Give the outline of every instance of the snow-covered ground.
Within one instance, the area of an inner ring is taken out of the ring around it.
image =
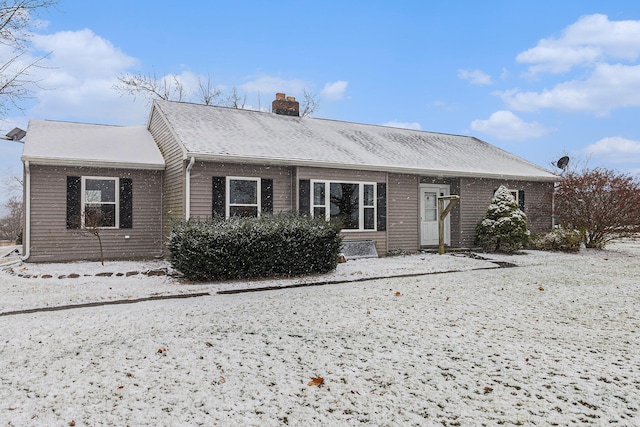
[[[0,425],[263,425],[562,425],[573,424],[640,426],[640,240],[626,240],[610,245],[607,251],[582,250],[578,255],[529,251],[522,255],[483,255],[492,260],[517,264],[516,268],[498,268],[495,263],[457,255],[425,255],[349,261],[332,274],[305,278],[189,285],[171,276],[95,276],[101,272],[123,273],[168,268],[166,263],[91,263],[15,265],[0,272]],[[206,296],[18,314],[20,310],[97,302],[132,301],[152,296],[184,295],[207,292]],[[221,290],[286,286],[320,281],[332,284],[236,294],[217,294]],[[321,386],[308,385],[313,377],[325,378]],[[368,281],[357,281],[364,277],[379,277]]]

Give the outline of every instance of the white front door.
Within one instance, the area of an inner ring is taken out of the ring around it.
[[[450,189],[448,185],[432,185],[420,184],[420,242],[421,246],[431,246],[439,244],[438,235],[438,196],[446,196],[450,195]],[[450,244],[450,225],[449,216],[445,221],[445,244]],[[445,201],[445,207],[449,203]]]

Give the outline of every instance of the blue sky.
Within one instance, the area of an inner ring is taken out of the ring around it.
[[[247,108],[268,108],[277,91],[301,98],[305,89],[318,95],[320,106],[315,117],[374,124],[385,124],[446,133],[472,135],[545,167],[565,153],[591,167],[602,166],[634,174],[640,172],[640,2],[630,1],[442,1],[173,1],[153,0],[90,2],[83,0],[61,0],[58,6],[41,14],[41,25],[33,30],[34,57],[51,52],[36,72],[41,86],[21,111],[12,111],[0,125],[4,134],[16,125],[25,129],[30,118],[128,125],[145,123],[149,112],[147,102],[113,91],[116,76],[128,73],[154,73],[159,77],[174,74],[184,83],[188,100],[195,99],[198,78],[208,78],[227,94],[233,87],[246,96]],[[21,174],[21,143],[1,142],[0,170]],[[0,58],[4,64],[9,54],[0,48]]]

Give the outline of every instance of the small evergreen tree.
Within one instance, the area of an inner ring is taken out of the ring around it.
[[[514,198],[511,194],[503,185],[496,192],[486,213],[483,219],[476,227],[476,243],[485,250],[490,250],[509,253],[513,253],[527,246],[530,237],[530,233],[527,229],[527,222],[526,215],[519,208]]]

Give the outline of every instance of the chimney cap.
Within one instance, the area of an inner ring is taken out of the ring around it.
[[[276,93],[276,99],[285,99],[286,96],[285,93]]]

